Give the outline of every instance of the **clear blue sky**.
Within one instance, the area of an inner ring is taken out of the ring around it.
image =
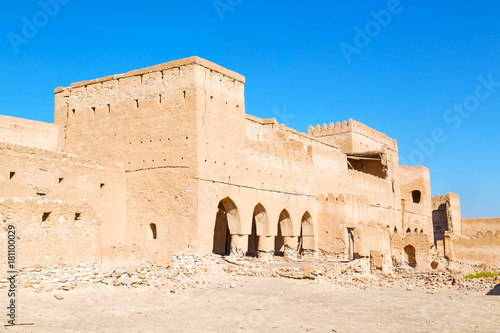
[[[42,6],[36,1],[1,1],[0,6],[0,78],[1,114],[53,122],[53,88],[74,82],[120,73],[194,55],[200,56],[246,76],[246,109],[248,113],[265,118],[273,117],[289,126],[305,132],[310,124],[356,119],[395,138],[398,142],[401,159],[412,165],[418,163],[430,168],[433,195],[454,192],[460,194],[463,217],[500,217],[499,193],[500,185],[499,123],[500,83],[500,3],[469,1],[440,2],[427,0],[375,1],[216,0],[180,1],[96,1],[60,0],[59,8]],[[380,13],[377,22],[372,12]]]

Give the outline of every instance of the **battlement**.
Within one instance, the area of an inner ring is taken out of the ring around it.
[[[440,195],[436,195],[433,197],[431,197],[432,205],[432,209],[435,210],[445,210],[446,204],[447,203],[449,202],[450,205],[455,206],[460,206],[459,198],[458,194],[457,194],[449,192],[446,194]],[[441,205],[445,204],[444,206]]]
[[[337,122],[335,125],[331,122],[328,126],[325,122],[321,127],[318,123],[315,127],[309,126],[308,130],[308,134],[318,137],[330,136],[344,133],[353,132],[360,134],[380,143],[390,148],[397,149],[397,142],[383,133],[369,127],[361,122],[349,119],[349,121]]]

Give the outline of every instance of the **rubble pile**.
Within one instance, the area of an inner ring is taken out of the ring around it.
[[[450,288],[465,292],[487,292],[500,285],[500,273],[495,277],[487,277],[464,279],[462,274],[458,272],[456,267],[442,264],[436,269],[429,272],[419,272],[410,267],[398,266],[389,272],[383,272],[370,268],[370,259],[364,258],[351,261],[329,260],[293,260],[282,258],[276,258],[271,262],[250,257],[242,258],[223,257],[216,255],[197,256],[191,253],[177,253],[172,256],[172,264],[165,267],[147,263],[137,267],[117,268],[104,272],[98,264],[82,264],[77,267],[60,265],[55,267],[28,267],[19,272],[18,288],[37,292],[59,290],[67,290],[102,285],[130,288],[147,288],[161,292],[181,293],[183,289],[201,288],[208,285],[216,285],[216,287],[238,287],[233,281],[240,281],[242,277],[279,278],[302,279],[316,283],[333,284],[349,289],[377,289],[399,287],[406,288],[409,292],[418,288],[428,289]],[[5,289],[9,283],[6,277],[0,280],[0,288]]]

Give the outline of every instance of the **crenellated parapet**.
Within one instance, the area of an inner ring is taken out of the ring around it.
[[[393,139],[383,133],[371,128],[364,124],[358,121],[349,118],[349,121],[337,122],[336,124],[330,123],[328,126],[325,122],[321,127],[319,124],[314,127],[310,125],[308,129],[308,134],[318,137],[329,136],[340,134],[344,134],[350,132],[354,132],[365,136],[371,139],[379,142],[391,148],[397,149],[397,142]]]

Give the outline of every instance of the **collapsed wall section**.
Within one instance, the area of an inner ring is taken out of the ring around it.
[[[442,241],[446,235],[462,235],[462,223],[460,207],[460,202],[458,194],[448,192],[446,195],[437,195],[431,198],[432,200],[432,216],[434,235],[434,242]]]

